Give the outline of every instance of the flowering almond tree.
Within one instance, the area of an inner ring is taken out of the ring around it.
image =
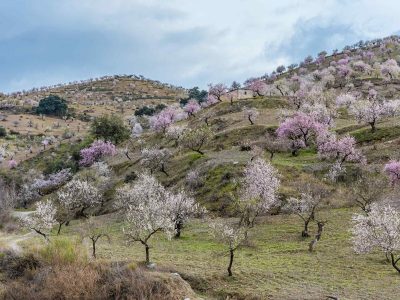
[[[324,136],[321,135],[318,139],[318,153],[321,158],[331,159],[335,161],[330,171],[330,176],[332,179],[336,178],[343,169],[343,164],[346,162],[356,162],[365,164],[366,160],[364,156],[359,149],[355,149],[356,142],[355,137],[347,136],[340,138],[333,134],[328,134]]]
[[[43,237],[47,241],[49,241],[48,235],[49,235],[51,230],[56,223],[55,217],[56,215],[56,208],[50,200],[39,202],[36,205],[36,210],[31,214],[27,216],[24,216],[20,218],[23,225],[27,228],[32,230]]]
[[[400,161],[392,160],[384,166],[384,172],[386,173],[390,180],[392,185],[396,185],[400,183]]]
[[[175,108],[171,107],[167,107],[160,112],[156,115],[150,118],[150,126],[153,130],[158,131],[165,133],[168,127],[176,121],[177,121],[178,117],[178,112]]]
[[[49,194],[51,192],[57,189],[63,185],[69,180],[72,178],[72,174],[70,170],[71,169],[63,169],[56,173],[51,174],[46,177],[48,178],[44,178],[42,175],[40,178],[36,178],[31,185],[31,188],[35,189],[41,195]]]
[[[400,105],[400,101],[396,100],[388,101],[379,97],[374,89],[370,89],[368,95],[365,99],[351,99],[351,96],[342,96],[336,100],[338,104],[345,104],[348,108],[350,114],[354,116],[359,123],[367,123],[371,126],[371,130],[373,133],[376,129],[376,123],[384,117],[395,116],[399,114]]]
[[[101,197],[98,188],[92,184],[84,180],[77,179],[73,179],[64,186],[57,194],[59,203],[70,211],[75,213],[79,216],[86,216],[85,210],[95,207],[97,205],[101,204]]]
[[[232,271],[232,267],[234,259],[234,254],[238,247],[243,244],[246,239],[247,235],[247,228],[240,226],[235,226],[216,221],[210,223],[210,227],[212,235],[216,238],[221,241],[228,246],[230,259],[227,270],[228,272],[228,277],[233,275]]]
[[[188,115],[189,117],[194,116],[195,116],[195,113],[201,110],[201,106],[199,105],[198,101],[194,99],[190,99],[183,109]]]
[[[246,119],[250,122],[251,125],[254,125],[254,122],[257,118],[259,114],[260,113],[256,110],[258,109],[251,108],[244,110],[244,115]]]
[[[325,124],[320,123],[310,116],[302,112],[296,112],[293,116],[286,119],[280,124],[276,132],[278,138],[284,138],[288,139],[291,143],[292,154],[296,156],[298,150],[309,146],[312,138],[317,136],[326,132],[327,128]]]
[[[82,149],[80,152],[80,154],[82,158],[79,163],[83,166],[89,166],[93,164],[93,163],[102,159],[108,156],[112,156],[116,155],[117,151],[115,145],[108,141],[106,142],[99,140],[94,142],[90,145],[90,147]]]
[[[269,163],[260,158],[257,158],[250,162],[249,162],[244,171],[244,177],[241,186],[240,195],[237,203],[240,216],[240,224],[250,228],[254,226],[255,218],[261,214],[269,211],[272,207],[279,202],[277,193],[280,183],[277,170]]]
[[[171,208],[170,197],[165,189],[153,176],[146,174],[141,174],[134,185],[127,185],[117,190],[117,207],[123,209],[125,213],[125,219],[127,223],[127,227],[123,229],[125,234],[130,241],[135,242],[139,242],[145,247],[146,259],[146,263],[150,265],[150,249],[149,240],[156,232],[164,232],[169,240],[175,234],[175,223],[171,213]]]
[[[172,218],[175,224],[175,238],[179,238],[181,236],[181,232],[188,219],[197,213],[204,213],[205,209],[202,208],[196,203],[194,198],[189,195],[182,189],[175,193],[169,192],[168,195],[169,199],[168,200],[170,207]]]
[[[170,161],[172,154],[170,150],[166,148],[161,149],[157,149],[156,147],[152,148],[146,148],[142,149],[141,154],[141,164],[145,167],[149,169],[152,174],[154,170],[159,170],[167,176],[169,176],[170,175],[166,172],[165,165]]]
[[[370,211],[368,215],[360,214],[355,214],[353,217],[353,228],[351,229],[353,236],[352,240],[355,252],[361,254],[370,252],[374,249],[378,249],[384,252],[387,258],[389,258],[393,267],[400,273],[400,257],[396,257],[396,252],[400,251],[400,213],[389,205],[385,206],[374,203],[371,207]]]
[[[303,238],[304,237],[309,237],[308,228],[309,223],[315,220],[315,216],[316,212],[327,192],[325,188],[320,184],[305,183],[307,184],[302,184],[298,187],[304,192],[301,193],[299,198],[291,197],[287,200],[287,204],[285,205],[284,209],[290,213],[296,214],[303,220],[304,224],[304,228],[301,234]]]
[[[226,94],[228,90],[227,86],[221,83],[220,83],[213,85],[214,84],[209,84],[209,88],[208,95],[214,98],[220,102],[222,101],[221,97],[225,94]]]

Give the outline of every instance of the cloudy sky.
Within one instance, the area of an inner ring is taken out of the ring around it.
[[[360,41],[400,33],[400,2],[396,0],[253,0],[46,0],[0,0],[0,91],[7,92],[39,86],[106,75],[121,74],[141,74],[149,78],[187,87],[197,86],[204,87],[211,82],[222,82],[229,83],[234,80],[243,81],[247,78],[271,72],[277,65],[298,62],[309,54],[314,55],[320,51],[338,48]]]

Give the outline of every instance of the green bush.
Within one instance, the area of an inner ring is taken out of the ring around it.
[[[36,113],[39,114],[49,115],[60,116],[64,116],[66,115],[68,110],[68,106],[66,100],[63,99],[58,96],[54,95],[50,95],[50,96],[40,100],[38,107],[36,109]]]
[[[1,126],[0,127],[0,137],[6,137],[7,136],[7,132],[5,128]]]
[[[150,116],[154,115],[155,111],[155,109],[147,106],[144,106],[140,108],[135,110],[135,116],[141,116],[145,115]]]
[[[91,128],[91,133],[95,138],[102,139],[106,141],[110,141],[116,144],[128,139],[130,135],[129,129],[125,126],[123,121],[120,117],[114,116],[105,115],[95,119],[92,123]]]
[[[81,243],[76,240],[72,240],[66,237],[54,237],[48,245],[42,249],[40,249],[40,254],[42,258],[46,261],[51,264],[71,264],[79,261],[83,262],[87,260],[87,255],[86,255]]]

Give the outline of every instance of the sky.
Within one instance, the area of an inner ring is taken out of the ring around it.
[[[259,76],[272,71],[279,65],[287,65],[298,62],[308,55],[314,55],[323,50],[341,49],[346,45],[400,33],[400,1],[396,0],[252,0],[51,0],[0,0],[0,92],[10,92],[40,86],[117,74],[134,74],[188,88],[195,86],[206,88],[207,84],[221,82],[229,84],[234,80],[241,82],[252,76]]]

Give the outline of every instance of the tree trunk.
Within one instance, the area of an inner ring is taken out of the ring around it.
[[[325,224],[324,222],[317,222],[318,227],[318,231],[314,239],[314,240],[311,241],[309,245],[309,250],[311,253],[314,249],[316,245],[320,239],[323,231],[323,228]]]
[[[97,239],[92,239],[92,254],[93,258],[97,259],[96,258],[96,243]]]
[[[165,168],[165,166],[163,163],[161,166],[161,172],[164,173],[168,178],[169,174],[166,172]]]
[[[308,232],[308,228],[309,222],[311,220],[306,220],[304,223],[304,230],[302,232],[302,237],[308,237],[310,236]]]
[[[233,264],[234,254],[234,250],[232,249],[230,249],[230,259],[229,264],[227,269],[228,273],[228,276],[232,276],[233,275],[231,269]]]
[[[397,264],[400,260],[400,258],[395,259],[394,255],[392,254],[394,253],[390,253],[391,257],[391,262],[393,267],[400,273],[400,266],[397,266]]]
[[[150,254],[149,247],[146,243],[145,245],[146,257],[146,265],[149,265],[150,263]]]
[[[371,127],[371,131],[374,132],[376,131],[376,127],[375,122],[371,122],[369,123]]]
[[[248,119],[251,125],[254,125],[253,121],[251,120],[251,116],[248,116]]]
[[[204,120],[207,126],[209,126],[209,124],[208,119],[210,118],[206,117]]]
[[[183,225],[181,221],[177,221],[176,225],[175,226],[176,231],[175,238],[180,238],[181,234],[181,231],[183,227]]]
[[[204,155],[204,151],[203,153],[200,149],[194,149],[192,150],[202,155]]]
[[[59,225],[57,233],[57,235],[60,235],[61,230],[62,226],[64,223],[65,222],[60,222]]]
[[[274,156],[274,152],[270,152],[270,160],[272,161]]]

